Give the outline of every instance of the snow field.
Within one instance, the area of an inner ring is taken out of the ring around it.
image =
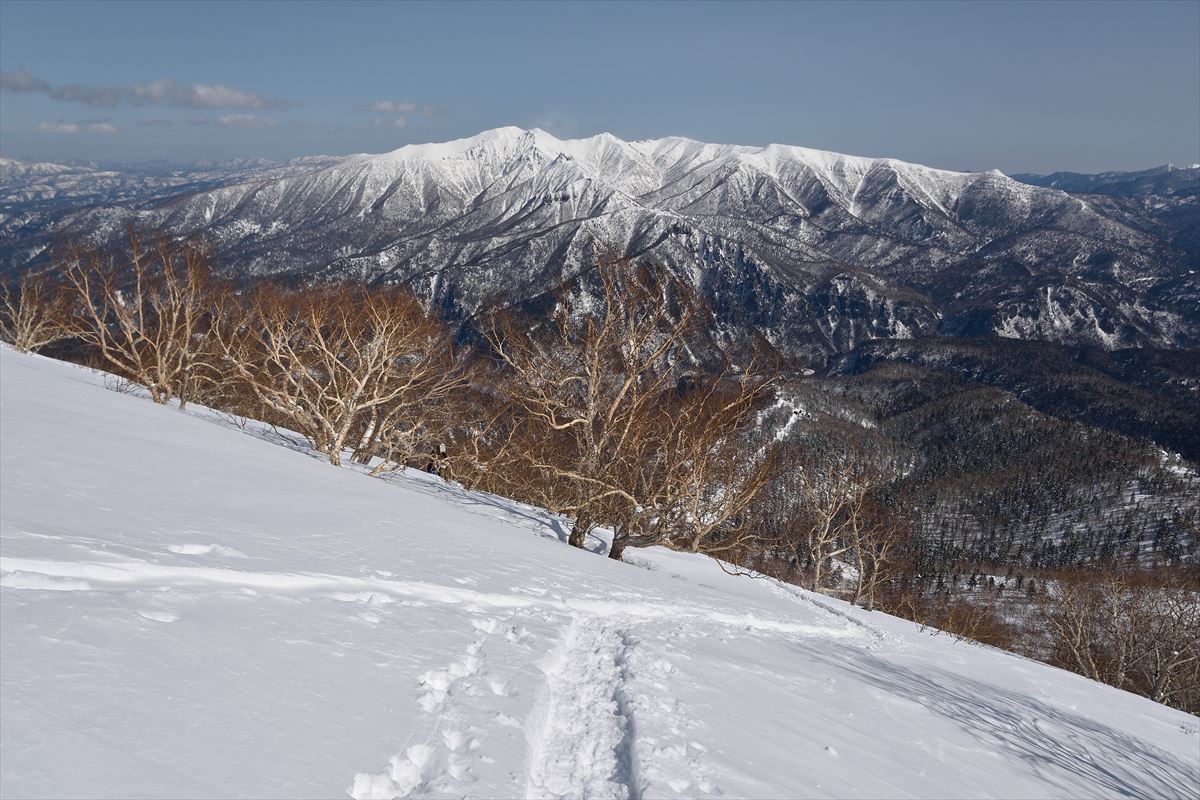
[[[354,468],[334,469],[265,427],[239,432],[203,408],[187,414],[104,389],[100,374],[3,349],[0,364],[0,795],[18,797],[719,797],[1195,797],[1200,780],[1200,719],[1043,665],[922,631],[912,624],[771,581],[729,576],[710,560],[656,549],[630,552],[625,564],[562,543],[568,524],[544,512],[411,473],[373,480]]]

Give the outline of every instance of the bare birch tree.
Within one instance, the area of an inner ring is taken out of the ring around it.
[[[637,499],[634,512],[615,530],[611,556],[619,559],[625,547],[659,544],[683,550],[726,556],[765,546],[763,530],[746,511],[774,476],[774,449],[756,445],[749,434],[755,418],[754,410],[775,377],[773,371],[759,372],[757,359],[751,359],[742,373],[735,376],[730,369],[716,378],[694,379],[692,386],[674,398],[665,398],[653,408],[653,421],[638,427],[642,451],[625,472],[627,491]]]
[[[127,259],[71,244],[59,266],[71,295],[72,312],[69,324],[71,333],[92,347],[111,369],[145,385],[154,401],[161,404],[177,397],[181,411],[187,404],[200,362],[200,345],[209,324],[217,294],[210,268],[210,252],[196,243],[175,243],[161,237],[148,248],[131,230]]]
[[[427,408],[462,384],[462,377],[455,364],[449,331],[404,290],[337,287],[290,292],[275,286],[262,286],[250,298],[245,318],[218,327],[220,347],[224,360],[265,408],[304,435],[335,465],[340,465],[343,450],[351,446],[366,453],[379,444],[385,457],[402,459],[411,451]]]
[[[1048,634],[1052,661],[1095,680],[1143,694],[1157,701],[1175,704],[1186,698],[1193,705],[1200,700],[1200,595],[1195,586],[1168,570],[1148,572],[1110,565],[1098,570],[1061,576],[1051,583],[1042,602],[1040,618]]]
[[[526,466],[545,475],[553,486],[564,482],[572,488],[572,498],[559,508],[576,516],[568,541],[579,548],[596,525],[617,519],[638,505],[637,497],[628,489],[626,472],[637,462],[643,425],[672,382],[671,362],[685,345],[699,307],[689,288],[665,273],[609,257],[597,264],[598,296],[560,291],[548,330],[505,316],[492,317],[486,335],[494,355],[508,369],[510,393],[528,428],[523,456]]]
[[[0,287],[0,336],[20,352],[36,351],[68,337],[70,333],[67,324],[69,301],[61,287],[52,282],[46,274],[26,273],[14,284],[6,283]]]
[[[898,553],[898,545],[892,540],[899,532],[887,528],[895,523],[889,511],[881,508],[875,497],[876,491],[896,474],[895,467],[879,454],[850,436],[816,437],[802,445],[791,444],[787,449],[787,467],[772,490],[785,537],[790,541],[798,563],[807,573],[807,587],[814,591],[822,589],[827,578],[827,566],[836,560],[857,567],[862,563],[855,589],[860,598],[872,588],[864,582],[883,565],[882,561]]]
[[[902,568],[903,549],[909,540],[909,521],[905,515],[887,507],[877,499],[868,497],[861,507],[861,513],[854,515],[848,531],[853,543],[854,563],[857,572],[852,602],[864,604],[867,610],[874,610],[881,589],[894,581],[899,575]]]

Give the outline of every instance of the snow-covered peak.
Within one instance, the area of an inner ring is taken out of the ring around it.
[[[567,159],[577,165],[580,173],[608,185],[611,190],[635,197],[655,192],[692,173],[719,170],[730,172],[746,171],[785,184],[801,174],[813,176],[838,197],[851,198],[858,192],[866,175],[879,170],[895,174],[906,188],[922,197],[937,198],[938,204],[952,203],[968,184],[981,179],[1008,178],[1000,173],[965,173],[933,168],[888,158],[865,157],[777,143],[760,146],[708,143],[682,137],[627,141],[607,132],[584,138],[561,139],[539,128],[524,129],[510,125],[448,142],[408,145],[384,154],[354,156],[347,163],[356,166],[366,162],[390,175],[400,164],[407,170],[423,164],[425,169],[460,171],[469,164],[486,165],[488,174],[494,175],[539,169]]]
[[[435,143],[411,144],[372,158],[401,161],[437,160],[458,157],[467,153],[488,150],[495,152],[509,152],[528,132],[513,126],[507,126],[485,131],[470,137]]]
[[[684,137],[668,137],[626,141],[606,131],[586,138],[561,139],[539,128],[522,129],[511,125],[484,131],[474,136],[436,143],[410,144],[381,155],[363,157],[393,160],[436,160],[487,153],[513,155],[525,150],[536,150],[550,161],[560,154],[593,165],[603,162],[618,153],[630,158],[650,159],[659,164],[684,161],[694,163],[727,159],[754,159],[765,165],[777,165],[782,162],[803,162],[825,173],[842,172],[861,174],[881,163],[900,169],[912,169],[951,176],[972,174],[933,168],[889,158],[856,156],[793,145],[776,143],[760,146],[702,142]],[[988,174],[1003,175],[997,169]]]

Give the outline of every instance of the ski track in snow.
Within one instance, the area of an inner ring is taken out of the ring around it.
[[[475,710],[514,692],[505,676],[492,674],[486,663],[489,647],[523,645],[532,635],[515,619],[517,614],[536,615],[564,630],[561,639],[541,665],[544,677],[537,701],[523,724],[528,745],[523,796],[545,800],[572,798],[638,800],[642,795],[634,708],[644,708],[676,720],[675,734],[687,716],[665,689],[673,666],[659,658],[645,664],[655,697],[640,698],[631,686],[639,623],[697,624],[777,635],[849,639],[870,648],[879,635],[863,623],[832,613],[833,626],[808,625],[688,606],[491,593],[455,586],[385,579],[311,574],[248,572],[223,568],[164,565],[136,561],[96,563],[0,558],[0,585],[17,589],[82,591],[167,589],[264,591],[285,596],[304,595],[377,606],[403,599],[470,606],[478,614],[499,614],[473,619],[474,640],[455,660],[420,673],[413,698],[432,725],[410,731],[383,771],[356,773],[346,793],[356,800],[375,800],[468,792],[481,758],[485,758],[487,731],[479,728],[463,730],[457,721],[461,704]],[[667,746],[649,739],[644,745],[658,762],[673,764],[676,777],[665,782],[675,793],[715,791],[700,758],[689,757],[686,742]],[[522,725],[499,710],[490,711],[500,726]],[[160,622],[174,622],[173,614],[142,612],[144,618]]]
[[[833,616],[844,620],[867,636],[869,640],[867,647],[876,647],[888,641],[893,647],[901,647],[898,637],[889,637],[877,628],[853,616],[822,601],[809,592],[805,592],[780,581],[771,581],[767,584],[774,593],[816,607]]]
[[[544,666],[546,678],[541,697],[526,723],[530,744],[524,797],[540,800],[557,800],[561,798],[610,798],[614,800],[639,800],[641,793],[633,744],[636,732],[627,689],[629,651],[632,645],[627,632],[612,620],[576,616],[568,626],[561,641]]]
[[[468,795],[477,769],[496,763],[488,744],[489,735],[515,727],[525,733],[525,775],[513,774],[512,795],[539,800],[586,798],[593,800],[640,800],[650,783],[679,795],[720,794],[720,788],[709,778],[705,747],[687,737],[695,722],[670,687],[674,666],[666,659],[639,648],[638,624],[654,626],[654,621],[581,614],[566,617],[543,610],[541,620],[562,632],[557,642],[539,663],[541,676],[534,701],[523,722],[503,712],[505,699],[516,693],[505,676],[492,673],[487,652],[504,647],[527,647],[533,636],[513,615],[472,620],[476,636],[456,660],[418,675],[414,700],[424,713],[427,724],[410,731],[382,772],[357,772],[346,792],[355,800],[391,800],[395,798]],[[673,639],[686,625],[670,620],[663,630],[646,631],[652,640]],[[477,720],[481,711],[494,722],[487,728],[461,725],[461,719],[472,714]],[[661,729],[656,736],[640,737],[638,719],[642,715]]]

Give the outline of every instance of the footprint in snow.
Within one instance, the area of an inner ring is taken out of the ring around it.
[[[472,738],[465,733],[455,730],[442,731],[443,740],[447,748],[454,752],[458,752],[464,749],[475,749],[478,745],[478,741]]]
[[[512,626],[505,632],[505,638],[510,642],[514,644],[522,643],[531,638],[532,634],[523,626]]]

